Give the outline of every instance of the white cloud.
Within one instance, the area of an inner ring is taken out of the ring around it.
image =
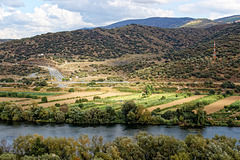
[[[97,25],[102,25],[107,23],[108,22],[119,21],[125,19],[132,18],[132,19],[136,18],[159,17],[173,16],[174,14],[173,10],[166,9],[166,10],[162,9],[162,5],[168,3],[170,3],[177,0],[100,0],[81,0],[83,1],[75,0],[68,1],[58,0],[44,0],[50,2],[53,4],[58,4],[60,8],[62,8],[66,9],[70,11],[80,12],[83,16],[83,18],[85,21],[93,23]]]
[[[11,8],[7,10],[0,8],[0,38],[18,38],[27,37],[35,35],[49,32],[53,32],[69,30],[79,29],[83,27],[93,27],[93,24],[84,22],[80,13],[76,12],[72,12],[64,9],[60,9],[57,5],[44,4],[44,5],[35,8],[33,13],[23,13],[19,10],[13,9]]]
[[[182,5],[179,8],[180,11],[186,13],[191,14],[208,13],[209,17],[207,17],[213,19],[225,16],[229,16],[235,14],[239,14],[240,2],[239,0],[200,0],[195,3],[190,3]]]
[[[24,6],[24,3],[20,0],[0,0],[0,4],[10,7],[15,7],[13,8],[22,7]]]

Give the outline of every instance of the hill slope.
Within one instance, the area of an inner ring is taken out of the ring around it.
[[[0,61],[14,63],[24,61],[28,59],[40,57],[44,54],[45,58],[57,60],[80,61],[85,59],[92,60],[101,60],[113,58],[118,58],[128,54],[128,57],[135,54],[142,55],[150,55],[143,59],[137,59],[130,62],[127,57],[124,63],[106,64],[100,67],[94,65],[92,66],[96,72],[107,73],[111,70],[118,74],[122,73],[127,77],[131,79],[142,79],[146,80],[153,79],[187,79],[191,80],[204,78],[203,79],[209,78],[217,80],[224,80],[228,79],[239,80],[240,56],[240,23],[225,25],[219,25],[208,28],[188,28],[166,29],[155,27],[136,25],[131,25],[119,28],[109,29],[104,29],[98,28],[91,30],[78,30],[69,32],[51,33],[20,40],[16,40],[0,44]],[[212,60],[213,45],[213,41],[216,41],[217,47],[217,55],[218,59]]]
[[[198,19],[186,17],[182,18],[178,18],[162,17],[155,17],[143,19],[137,19],[121,21],[107,26],[101,28],[105,28],[109,29],[121,27],[128,25],[135,24],[141,25],[158,27],[163,28],[178,28],[182,27],[197,28],[206,28],[217,25],[231,23],[240,21],[240,15],[237,15],[233,16],[225,17],[213,20],[207,19],[206,18]]]
[[[176,29],[164,29],[156,27],[152,27],[137,25],[131,25],[120,28],[110,29],[111,30],[98,28],[91,30],[79,30],[68,32],[51,33],[20,40],[14,40],[0,45],[0,59],[1,61],[14,63],[31,58],[35,58],[43,54],[46,56],[62,57],[69,58],[78,59],[93,57],[91,58],[102,59],[116,58],[126,54],[147,54],[149,53],[162,55],[165,53],[167,54],[193,46],[202,41],[207,41],[216,34],[222,30],[224,31],[229,26],[225,25],[217,27],[213,27],[206,29],[180,28]]]
[[[178,28],[182,26],[187,23],[191,22],[191,21],[195,19],[191,18],[177,18],[157,17],[153,17],[151,18],[143,19],[127,20],[119,22],[103,27],[101,28],[106,28],[108,29],[122,27],[128,25],[135,24],[149,26],[164,28]]]

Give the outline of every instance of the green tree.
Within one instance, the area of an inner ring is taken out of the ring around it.
[[[65,115],[62,111],[58,111],[54,113],[54,118],[57,124],[58,123],[64,123],[65,121]]]
[[[214,95],[215,94],[215,90],[214,89],[210,89],[209,92],[210,95]]]
[[[130,100],[132,101],[129,101],[125,102],[121,110],[122,110],[123,116],[124,114],[125,119],[127,119],[127,115],[128,115],[130,111],[135,111],[137,107],[137,105],[133,102],[135,101]]]

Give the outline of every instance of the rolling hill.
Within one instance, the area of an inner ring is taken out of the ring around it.
[[[232,24],[218,25],[207,28],[180,28],[170,29],[138,25],[130,25],[119,28],[109,29],[98,28],[91,30],[77,30],[69,32],[50,33],[19,40],[15,40],[0,44],[0,61],[11,63],[23,62],[32,58],[40,58],[44,55],[45,59],[51,59],[57,62],[62,62],[67,61],[71,62],[86,61],[103,61],[109,59],[118,59],[126,55],[129,57],[132,55],[150,55],[143,59],[137,59],[129,61],[128,57],[123,64],[117,62],[113,65],[107,64],[100,66],[92,66],[97,73],[111,73],[111,71],[131,79],[155,80],[156,79],[181,79],[194,81],[196,79],[213,79],[219,81],[228,79],[236,81],[240,79],[239,75],[240,61],[240,23],[234,23]],[[216,41],[217,47],[217,60],[212,59],[213,45],[213,41]]]

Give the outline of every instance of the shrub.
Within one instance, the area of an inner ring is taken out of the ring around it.
[[[70,92],[74,92],[74,88],[70,88],[69,91]]]
[[[77,103],[88,102],[88,99],[84,98],[81,98],[75,101],[75,103]]]
[[[41,102],[46,103],[48,102],[47,97],[42,97],[41,100]]]
[[[234,93],[234,91],[232,90],[227,90],[226,93],[227,95],[231,95],[231,97]]]
[[[84,106],[85,105],[81,103],[77,106],[80,108],[83,108]]]
[[[95,96],[94,95],[93,100],[101,99],[101,97],[99,96]]]
[[[40,91],[41,89],[41,87],[35,87],[34,90],[36,91]]]
[[[167,97],[163,96],[162,95],[161,100],[165,100],[166,98]]]
[[[56,103],[55,105],[56,107],[60,107],[60,103]]]
[[[199,91],[195,91],[195,95],[200,95],[201,93]]]

